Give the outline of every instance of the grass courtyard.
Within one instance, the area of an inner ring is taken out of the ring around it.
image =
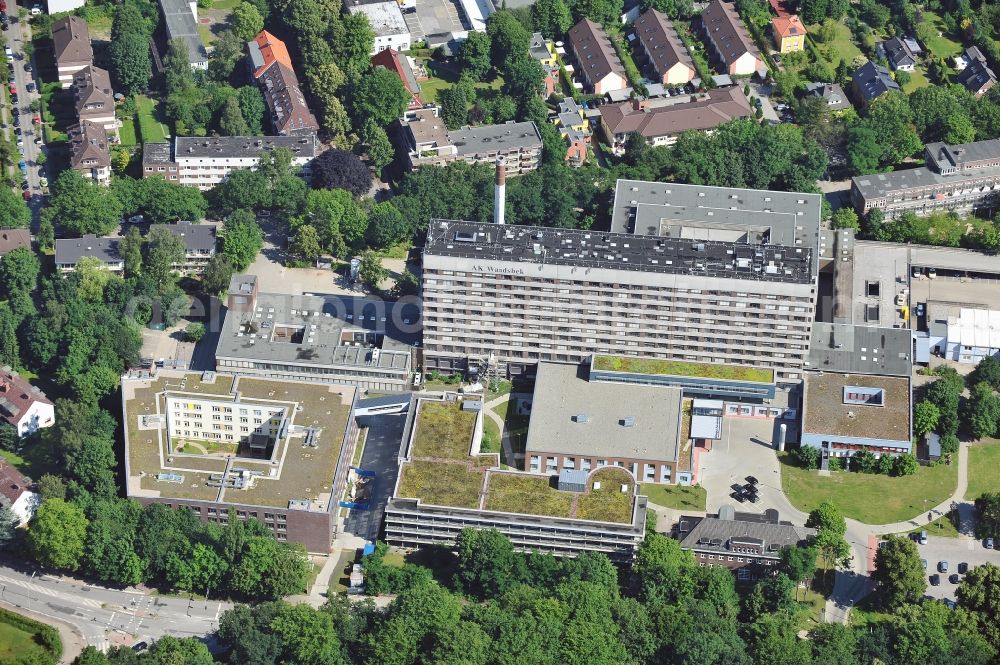
[[[807,27],[807,30],[813,39],[819,53],[830,68],[834,69],[838,66],[841,59],[845,60],[850,67],[856,57],[862,56],[862,52],[854,42],[849,28],[842,21],[835,24],[835,37],[827,42],[822,42],[817,38],[821,27],[818,23]]]
[[[969,450],[968,484],[965,496],[966,500],[973,501],[986,492],[1000,492],[1000,439],[986,439],[979,443],[972,445]]]
[[[423,60],[422,63],[429,78],[419,82],[421,99],[426,103],[436,104],[438,96],[442,90],[453,87],[459,81],[459,73],[455,65],[429,60]],[[502,77],[496,76],[493,80],[486,82],[477,82],[474,86],[476,90],[491,90],[498,91],[504,83]]]
[[[702,486],[689,486],[643,483],[640,487],[640,494],[647,496],[650,502],[659,506],[679,510],[689,510],[702,511],[706,510],[707,492]]]
[[[820,476],[818,471],[809,471],[794,465],[787,454],[780,456],[782,488],[788,498],[797,509],[807,512],[816,508],[824,501],[829,501],[838,506],[845,516],[870,524],[883,524],[904,521],[919,515],[947,499],[953,492],[957,483],[957,464],[920,467],[915,475],[899,477],[851,472],[833,472],[828,476]]]

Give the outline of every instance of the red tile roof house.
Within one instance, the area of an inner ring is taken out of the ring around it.
[[[18,519],[18,526],[24,526],[29,522],[41,500],[41,496],[32,490],[34,485],[33,481],[4,460],[0,459],[0,506],[10,507]]]
[[[261,89],[270,113],[274,133],[281,135],[291,135],[309,133],[315,133],[319,127],[317,120],[309,108],[299,85],[287,48],[283,42],[267,31],[262,31],[251,41],[247,43],[251,75]]]
[[[36,431],[53,425],[55,421],[54,405],[39,388],[33,386],[8,367],[4,367],[0,372],[0,419],[15,427],[19,436],[23,437]]]
[[[732,76],[752,75],[758,72],[766,72],[766,66],[758,50],[736,10],[734,4],[717,0],[713,0],[701,14],[702,27],[708,42],[709,49],[726,73]]]
[[[575,60],[575,71],[583,80],[586,85],[593,89],[594,94],[601,94],[624,89],[629,85],[625,70],[609,38],[601,26],[585,18],[569,30],[568,37]]]
[[[420,86],[406,56],[401,54],[395,49],[390,48],[373,55],[370,60],[373,67],[381,66],[395,73],[400,79],[411,96],[411,101],[408,107],[409,110],[415,110],[423,107],[423,103],[419,96]]]
[[[659,146],[673,144],[682,132],[698,130],[709,132],[724,123],[737,118],[750,118],[753,114],[753,108],[739,86],[729,88],[715,89],[703,95],[691,95],[688,101],[678,101],[676,97],[665,100],[645,100],[635,99],[625,102],[600,106],[601,124],[606,140],[617,154],[623,152],[628,136],[638,132],[650,145]]]

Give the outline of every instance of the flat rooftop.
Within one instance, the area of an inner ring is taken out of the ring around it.
[[[879,376],[828,372],[807,372],[804,376],[804,409],[802,429],[803,433],[856,437],[910,442],[910,382],[908,377]],[[883,389],[882,406],[846,403],[844,397],[846,387]]]
[[[315,134],[307,135],[254,137],[256,136],[197,137],[175,137],[175,159],[179,160],[208,158],[215,159],[259,158],[262,153],[282,147],[292,152],[293,159],[312,158],[317,155],[318,143]]]
[[[620,233],[634,233],[638,235],[685,235],[701,239],[737,241],[815,249],[818,241],[822,195],[802,193],[629,180],[618,180],[612,210],[611,230]]]
[[[539,362],[537,371],[526,445],[526,452],[542,452],[587,457],[615,457],[671,461],[678,460],[682,392],[680,388],[635,384],[623,384],[587,380],[589,369],[586,364],[566,364]]]
[[[487,153],[505,152],[516,149],[541,148],[542,140],[538,129],[534,122],[510,122],[501,124],[472,127],[466,126],[448,133],[449,142],[456,147],[459,156]]]
[[[188,373],[160,369],[155,378],[123,379],[122,386],[128,496],[135,498],[172,498],[289,509],[292,501],[298,509],[325,513],[337,504],[333,492],[334,476],[349,426],[356,389],[350,386],[236,377],[217,373]],[[191,438],[178,452],[178,441],[168,442],[167,397],[216,400],[250,408],[254,405],[283,408],[287,424],[284,436],[278,435],[268,459],[247,455],[246,450],[212,440]],[[241,490],[234,487],[233,483],[239,476],[251,479]],[[311,444],[307,429],[312,429]]]
[[[191,10],[191,5],[185,0],[158,0],[165,20],[168,40],[180,39],[187,43],[189,62],[193,64],[205,62],[208,58],[206,49],[199,32],[195,16]]]
[[[364,298],[332,296],[297,296],[261,293],[257,295],[256,306],[252,312],[227,312],[216,350],[216,357],[241,358],[318,367],[339,366],[370,366],[385,369],[407,370],[409,366],[411,346],[420,339],[420,308],[414,303],[401,304]]]
[[[403,445],[406,452],[406,461],[402,463],[393,499],[418,499],[422,504],[463,509],[504,512],[546,517],[622,523],[632,523],[636,485],[628,471],[614,467],[605,467],[590,473],[584,493],[557,490],[556,476],[499,469],[499,457],[496,453],[471,455],[480,409],[463,407],[466,402],[480,403],[477,398],[462,400],[452,395],[443,401],[418,398],[411,410],[410,422]],[[601,483],[595,490],[594,481]]]
[[[776,245],[759,245],[728,241],[700,240],[584,230],[523,226],[498,226],[493,224],[459,221],[431,220],[424,249],[425,254],[514,263],[549,264],[594,268],[706,276],[803,284],[814,282],[815,246],[790,248]]]
[[[912,370],[912,332],[905,328],[881,328],[858,325],[817,322],[813,324],[809,355],[806,365],[806,369],[854,374],[909,377]]]
[[[387,36],[403,34],[408,34],[408,30],[404,19],[399,7],[396,2],[378,2],[358,5],[348,6],[348,12],[355,14],[363,14],[368,18],[370,25],[376,36]]]
[[[594,360],[594,370],[639,374],[670,375],[738,381],[774,383],[774,369],[759,368],[722,364],[667,360],[623,356],[595,355]]]

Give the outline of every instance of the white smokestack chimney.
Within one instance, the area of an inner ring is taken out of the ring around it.
[[[498,157],[496,164],[496,177],[494,207],[494,216],[496,225],[505,225],[505,168],[502,157]]]

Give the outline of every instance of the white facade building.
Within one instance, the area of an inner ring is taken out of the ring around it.
[[[375,36],[373,46],[372,55],[390,48],[401,52],[409,50],[411,45],[411,36],[399,6],[396,2],[381,2],[383,3],[367,4],[348,7],[348,11],[353,14],[363,14],[367,17]]]
[[[962,363],[976,364],[986,357],[1000,355],[1000,311],[983,309],[961,308],[958,316],[949,316],[947,324],[947,338],[936,343],[939,348],[943,346],[945,358]],[[934,346],[934,339],[930,342]]]
[[[253,447],[265,448],[280,435],[286,419],[286,407],[258,402],[244,404],[237,401],[217,399],[200,399],[187,395],[170,395],[166,397],[167,429],[172,446],[181,439],[206,440],[216,440],[226,442],[248,442]]]

